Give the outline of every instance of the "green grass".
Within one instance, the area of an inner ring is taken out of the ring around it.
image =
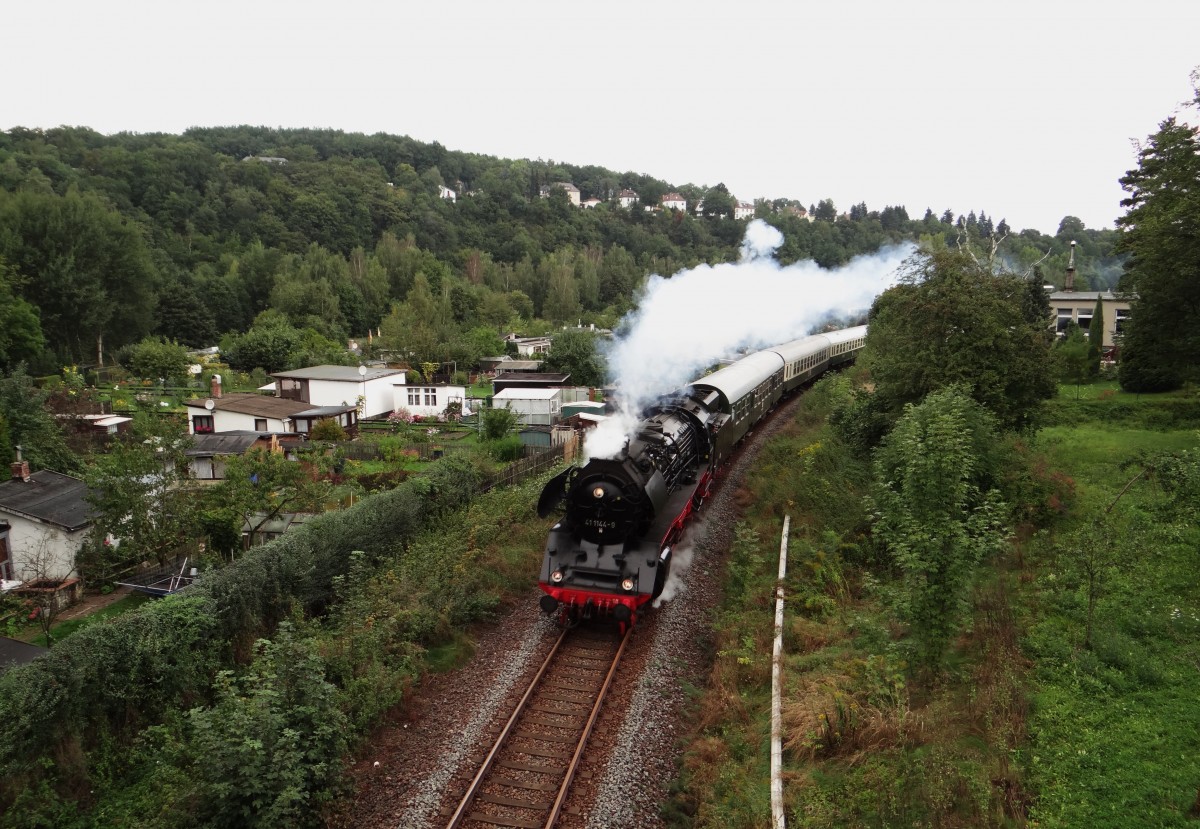
[[[152,599],[145,594],[135,592],[124,598],[120,599],[89,615],[60,622],[52,626],[51,631],[54,641],[59,642],[76,632],[90,625],[100,623],[134,609]],[[47,643],[45,634],[39,634],[28,641],[33,644],[45,647]]]
[[[1040,443],[1058,467],[1074,478],[1081,496],[1076,509],[1054,537],[1034,540],[1029,556],[1037,561],[1037,578],[1030,596],[1034,619],[1023,644],[1035,667],[1029,746],[1021,752],[1028,779],[1037,796],[1029,816],[1040,827],[1194,826],[1190,813],[1200,785],[1200,648],[1200,591],[1195,578],[1200,532],[1188,517],[1166,511],[1162,489],[1147,476],[1131,482],[1142,468],[1137,459],[1147,454],[1196,448],[1198,440],[1193,428],[1154,430],[1118,427],[1101,419],[1044,430]],[[1072,544],[1064,544],[1066,529],[1098,519],[1108,521],[1108,565],[1102,568],[1091,646],[1085,642],[1087,592]]]

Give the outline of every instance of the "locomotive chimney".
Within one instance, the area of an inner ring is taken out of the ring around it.
[[[1074,292],[1075,262],[1075,253],[1076,241],[1072,240],[1070,243],[1070,254],[1066,272],[1066,276],[1064,288],[1064,292]]]
[[[211,397],[215,399],[221,398],[222,394],[222,380],[220,374],[213,374],[211,380]]]

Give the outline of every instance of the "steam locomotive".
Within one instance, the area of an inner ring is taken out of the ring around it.
[[[717,472],[741,440],[783,397],[829,369],[853,359],[865,345],[866,325],[807,337],[750,354],[659,399],[642,413],[642,419],[615,458],[593,458],[581,467],[572,466],[549,481],[539,499],[538,514],[545,518],[561,509],[564,514],[548,535],[539,582],[542,610],[565,625],[586,618],[610,617],[623,626],[634,624],[639,610],[662,593],[671,569],[672,551],[712,488]]]

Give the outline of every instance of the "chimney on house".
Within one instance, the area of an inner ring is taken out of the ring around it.
[[[1076,241],[1072,240],[1070,243],[1070,253],[1069,260],[1066,271],[1066,278],[1064,288],[1065,292],[1074,292],[1075,262],[1074,260],[1075,254]]]
[[[222,394],[222,380],[220,374],[213,374],[211,380],[211,397],[215,399],[221,398]]]
[[[30,469],[28,461],[20,460],[11,464],[12,479],[23,482],[29,482],[31,475]]]

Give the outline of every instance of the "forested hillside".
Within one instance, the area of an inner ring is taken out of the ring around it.
[[[151,335],[198,347],[224,342],[235,368],[286,369],[308,360],[338,361],[345,339],[381,330],[388,349],[415,361],[471,361],[494,346],[494,334],[509,328],[535,333],[563,323],[616,324],[645,274],[735,259],[746,221],[729,217],[735,197],[725,188],[666,182],[644,174],[546,161],[511,160],[458,151],[400,136],[244,127],[191,129],[182,135],[125,133],[106,136],[86,128],[14,129],[0,137],[0,366],[26,362],[33,373],[55,372],[67,364],[89,365]],[[1108,287],[1120,270],[1112,252],[1115,230],[1086,230],[1075,217],[1065,217],[1056,236],[1012,229],[982,212],[962,216],[900,206],[838,208],[815,193],[755,202],[756,213],[784,232],[783,263],[810,258],[827,267],[902,239],[977,245],[986,254],[999,239],[998,259],[1021,273],[1037,267],[1050,282],[1064,271],[1068,241],[1080,242],[1078,287]],[[588,198],[603,200],[593,210],[573,206],[560,188],[538,197],[543,185],[571,181]],[[687,197],[687,213],[656,209],[667,191]],[[255,338],[283,345],[269,348],[235,348],[253,326]],[[622,209],[614,197],[628,187],[641,201]],[[454,191],[455,199],[439,197],[442,187]]]

